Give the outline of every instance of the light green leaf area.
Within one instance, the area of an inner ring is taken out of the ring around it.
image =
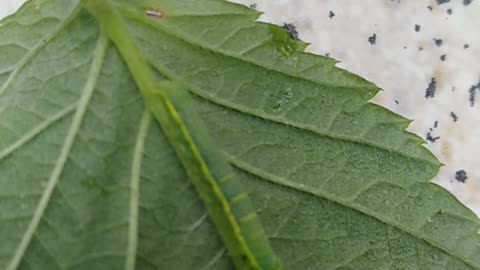
[[[116,7],[128,26],[127,30],[158,78],[182,81],[195,96],[194,104],[215,142],[225,153],[251,197],[275,252],[282,260],[286,269],[366,269],[480,269],[480,249],[479,220],[445,190],[429,182],[441,165],[422,145],[421,139],[404,131],[409,121],[367,101],[379,91],[376,86],[335,66],[334,60],[301,52],[305,44],[291,39],[284,30],[268,24],[254,23],[259,14],[241,6],[215,0],[141,0],[137,1],[117,1]],[[134,263],[135,269],[208,270],[233,270],[233,265],[201,201],[159,126],[144,116],[144,101],[125,63],[113,44],[100,36],[98,22],[82,8],[78,0],[32,0],[15,15],[0,21],[0,269],[83,270],[128,269]]]

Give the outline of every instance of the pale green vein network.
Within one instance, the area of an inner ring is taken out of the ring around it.
[[[0,88],[0,96],[3,95],[15,78],[20,70],[38,53],[41,49],[60,33],[65,29],[68,24],[74,19],[81,9],[81,5],[78,5],[66,19],[62,22],[58,28],[49,35],[43,39],[29,51],[27,53],[16,65],[13,71],[9,75],[7,79],[4,83]]]
[[[0,151],[0,161],[6,158],[14,152],[30,141],[34,138],[53,124],[62,119],[69,114],[74,111],[77,106],[77,102],[68,106],[56,114],[50,117],[41,123],[36,127],[27,132],[27,133],[12,144],[6,148]]]
[[[130,205],[128,237],[128,241],[125,270],[135,270],[135,265],[137,248],[138,238],[138,228],[139,206],[141,171],[141,167],[145,144],[152,119],[151,114],[146,110],[143,115],[141,120],[134,151],[131,170],[130,189]]]
[[[108,45],[108,39],[101,33],[96,47],[93,61],[89,72],[87,81],[85,85],[69,130],[54,168],[48,180],[46,187],[25,233],[12,259],[6,269],[7,270],[16,270],[20,263],[32,239],[43,216],[49,203],[50,199],[62,173],[63,169],[71,150],[85,115],[90,100],[92,96],[99,76]]]

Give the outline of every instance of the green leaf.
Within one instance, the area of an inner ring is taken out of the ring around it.
[[[117,2],[116,8],[128,25],[126,29],[158,80],[167,79],[183,82],[194,95],[194,104],[215,142],[225,153],[249,192],[275,252],[289,269],[480,269],[480,249],[479,220],[446,191],[428,182],[436,173],[440,164],[422,145],[421,139],[404,131],[409,121],[368,102],[378,90],[374,85],[334,66],[334,60],[301,52],[306,44],[289,38],[287,33],[275,26],[254,22],[259,14],[244,7],[216,0],[142,0]],[[114,46],[102,37],[97,22],[77,1],[49,0],[32,0],[15,15],[0,22],[0,269],[124,269],[135,262],[137,269],[232,269],[233,265],[206,210],[159,125],[149,124],[142,95],[127,66],[130,60],[122,57]]]

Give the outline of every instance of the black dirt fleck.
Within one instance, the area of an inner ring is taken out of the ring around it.
[[[423,47],[420,46],[418,49],[419,51],[423,51]]]
[[[439,121],[438,123],[438,121],[434,121],[434,125],[433,128],[438,128]]]
[[[434,39],[435,45],[437,45],[439,47],[443,45],[443,40],[441,39]]]
[[[398,100],[397,100],[394,101],[398,106],[399,102]]]
[[[458,121],[458,117],[454,112],[450,112],[450,116],[452,117],[453,121],[453,122],[457,122]]]
[[[467,174],[464,170],[460,170],[456,172],[455,177],[455,178],[458,182],[465,183],[467,179],[468,179]]]
[[[475,98],[477,87],[476,85],[472,85],[469,90],[469,98],[470,106],[473,107],[475,103]]]
[[[441,61],[445,61],[446,60],[446,56],[448,55],[445,54],[440,56]]]
[[[447,8],[447,14],[450,15],[454,12],[453,11],[450,7],[448,10]]]
[[[372,45],[375,45],[376,43],[376,39],[377,37],[375,33],[373,35],[368,38],[368,42]]]
[[[257,4],[255,3],[253,5],[252,3],[249,7],[251,8],[249,9],[256,10],[257,8]]]
[[[336,15],[335,14],[333,11],[329,11],[329,18],[332,19],[334,19],[332,18]]]
[[[419,32],[421,29],[421,25],[415,24],[415,27],[414,28],[416,32]]]
[[[433,7],[429,5],[429,6],[426,7],[431,11],[433,10]]]
[[[298,34],[299,36],[297,29],[296,31],[296,27],[291,23],[283,23],[285,24],[281,27],[283,28],[287,30],[287,31],[293,39],[298,39]]]
[[[431,132],[428,132],[426,138],[426,140],[431,142],[434,143],[439,139],[441,138],[439,136],[435,137],[432,136]]]
[[[427,88],[425,94],[425,99],[432,98],[435,96],[436,88],[436,79],[432,77],[430,82]]]
[[[450,2],[450,0],[436,0],[436,1],[438,5],[444,4]]]
[[[463,5],[467,6],[468,5],[473,1],[471,0],[463,0]]]
[[[468,44],[464,44],[463,47],[465,49],[469,48],[471,46]]]

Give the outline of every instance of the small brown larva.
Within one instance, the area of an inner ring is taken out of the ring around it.
[[[147,9],[145,12],[146,15],[148,16],[160,18],[163,15],[161,11],[157,9]]]

